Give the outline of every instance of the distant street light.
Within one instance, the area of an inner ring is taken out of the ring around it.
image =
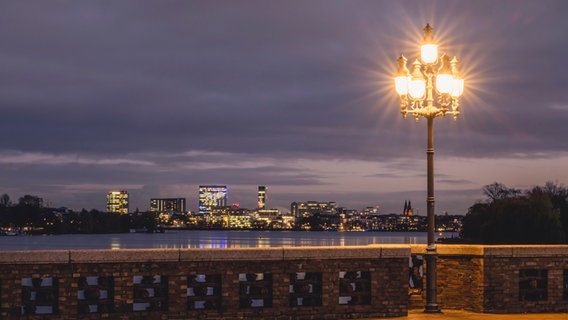
[[[426,256],[427,270],[426,268],[427,286],[425,312],[440,312],[437,300],[436,267],[437,254],[434,236],[435,229],[434,190],[434,174],[433,119],[439,116],[453,115],[455,120],[460,113],[459,108],[459,98],[462,94],[464,89],[464,80],[459,73],[458,68],[459,62],[455,56],[451,59],[445,53],[438,58],[438,46],[434,43],[431,27],[428,23],[424,29],[424,39],[421,48],[421,57],[412,63],[412,73],[407,68],[407,59],[402,55],[397,59],[398,69],[395,79],[395,88],[401,99],[401,113],[405,119],[409,113],[418,121],[421,116],[427,119],[427,196],[428,242]]]

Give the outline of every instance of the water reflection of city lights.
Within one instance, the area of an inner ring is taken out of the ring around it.
[[[225,239],[208,239],[210,240],[200,241],[199,244],[199,248],[227,248],[227,240]]]
[[[111,238],[111,250],[116,250],[121,249],[121,243],[119,238]]]
[[[271,243],[270,238],[266,238],[266,237],[259,236],[257,240],[257,247],[270,247],[271,245]]]
[[[404,244],[417,244],[418,242],[416,237],[405,236],[404,239]]]

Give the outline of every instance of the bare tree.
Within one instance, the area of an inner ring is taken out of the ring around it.
[[[484,186],[483,189],[484,194],[490,198],[493,201],[506,198],[518,196],[521,192],[521,190],[507,187],[501,183],[494,182],[492,184]]]

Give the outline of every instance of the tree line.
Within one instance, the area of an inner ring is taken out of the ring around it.
[[[487,198],[485,202],[477,203],[470,207],[463,221],[461,236],[464,242],[471,243],[496,244],[559,244],[568,242],[568,188],[556,183],[548,182],[543,186],[536,186],[528,190],[522,190],[508,187],[504,184],[495,182],[484,187],[483,191]]]
[[[128,232],[133,228],[145,228],[149,230],[156,227],[155,213],[139,213],[124,215],[113,213],[99,211],[94,209],[89,211],[84,209],[78,212],[73,211],[66,208],[53,208],[45,207],[42,198],[31,195],[26,195],[18,199],[17,203],[12,203],[10,197],[6,194],[0,195],[0,227],[21,230],[31,234],[37,233],[46,234],[87,233],[117,233]]]

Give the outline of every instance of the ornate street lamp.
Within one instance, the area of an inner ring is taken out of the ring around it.
[[[401,99],[401,113],[405,119],[409,113],[418,121],[421,116],[427,119],[427,210],[428,228],[426,260],[426,267],[427,287],[425,312],[440,312],[437,302],[436,267],[437,252],[434,236],[435,227],[434,192],[434,174],[433,119],[439,116],[453,115],[455,120],[460,113],[459,108],[459,98],[463,93],[464,81],[458,70],[459,62],[455,56],[452,60],[445,53],[438,58],[438,46],[434,43],[431,27],[428,23],[424,29],[424,39],[421,48],[421,57],[412,63],[412,73],[407,69],[407,59],[402,55],[397,59],[398,69],[395,79],[395,88]]]

